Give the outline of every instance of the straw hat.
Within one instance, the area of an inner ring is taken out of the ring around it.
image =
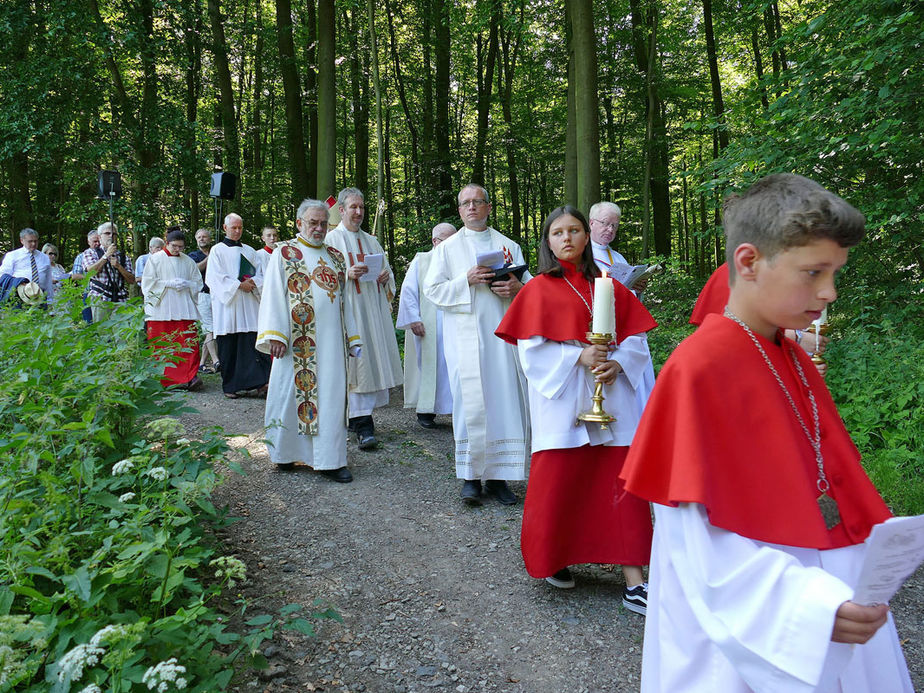
[[[24,305],[33,306],[41,304],[45,299],[44,292],[37,282],[26,282],[21,284],[17,288],[17,292],[18,296]]]

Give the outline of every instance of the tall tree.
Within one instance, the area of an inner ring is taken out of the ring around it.
[[[435,165],[439,172],[439,186],[440,218],[444,220],[455,216],[456,208],[452,187],[452,153],[450,147],[449,118],[450,86],[450,69],[451,37],[448,0],[431,0],[431,6],[435,27],[435,44],[434,49],[435,61],[434,102],[436,157]]]
[[[336,95],[335,72],[335,25],[334,0],[318,0],[318,122],[318,149],[317,194],[322,197],[336,193]]]
[[[483,35],[479,33],[476,44],[478,66],[477,79],[477,118],[476,143],[473,164],[472,182],[485,185],[485,160],[494,68],[498,51],[500,15],[500,0],[479,0],[478,7],[487,5],[489,16],[489,36],[487,46],[484,45]]]
[[[577,162],[577,207],[587,213],[591,205],[600,200],[600,158],[597,83],[596,41],[594,32],[592,0],[565,0],[571,19],[571,51],[574,57],[575,138]]]
[[[308,170],[305,155],[302,103],[299,77],[297,68],[292,30],[292,12],[290,0],[275,0],[277,41],[285,100],[285,105],[289,167],[291,174],[291,191],[293,202],[297,203],[309,194]]]
[[[238,187],[242,186],[243,178],[240,168],[240,148],[232,80],[229,61],[227,44],[224,31],[224,21],[221,13],[220,0],[208,0],[207,4],[212,36],[212,49],[214,61],[215,75],[219,93],[219,115],[223,134],[222,161],[223,170],[231,172],[238,176]]]
[[[724,150],[728,145],[729,140],[725,117],[725,111],[718,65],[712,15],[712,0],[702,0],[704,19],[704,25],[712,95],[713,111],[716,121],[718,136],[719,149]]]

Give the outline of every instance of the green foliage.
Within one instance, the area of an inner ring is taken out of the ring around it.
[[[834,322],[835,331],[827,356],[830,370],[827,381],[846,426],[863,456],[863,462],[873,481],[896,514],[924,514],[924,365],[924,335],[920,309],[913,302],[910,307],[893,308],[884,313],[864,312]]]
[[[151,682],[194,691],[223,691],[232,677],[236,660],[260,664],[255,656],[260,643],[281,625],[308,633],[310,626],[291,605],[282,615],[246,622],[246,633],[228,632],[217,607],[223,595],[246,576],[246,566],[235,557],[221,556],[207,529],[228,522],[209,497],[219,478],[213,465],[229,452],[219,430],[207,433],[200,442],[186,439],[176,415],[185,409],[159,385],[159,366],[141,335],[141,316],[136,305],[124,306],[109,321],[87,326],[79,320],[79,288],[73,288],[56,305],[55,313],[4,309],[0,337],[0,690],[57,692],[94,684],[111,691],[147,690]],[[241,614],[250,607],[241,600]]]
[[[688,322],[696,297],[702,284],[681,269],[680,262],[662,257],[661,262],[666,271],[656,276],[649,282],[648,288],[644,295],[646,305],[658,323],[658,327],[648,333],[648,341],[656,371],[660,370],[667,358],[680,342],[692,333],[695,327]]]

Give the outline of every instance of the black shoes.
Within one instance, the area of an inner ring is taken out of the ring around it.
[[[371,450],[376,448],[378,444],[376,438],[372,433],[365,431],[358,432],[358,446],[360,450]]]
[[[485,489],[486,493],[495,496],[500,503],[506,505],[513,505],[518,502],[518,498],[509,488],[505,480],[487,480],[485,483]]]
[[[481,495],[482,493],[482,486],[480,480],[466,480],[463,485],[461,492],[461,496],[462,500],[465,504],[473,507],[482,505]]]
[[[352,482],[353,478],[352,474],[346,466],[337,469],[327,470],[319,470],[319,473],[338,483],[348,483]]]
[[[559,589],[571,589],[575,587],[575,582],[568,566],[556,572],[554,575],[544,578],[548,583]]]
[[[417,419],[420,426],[426,429],[434,429],[439,427],[435,420],[435,414],[421,413],[417,413]]]
[[[647,611],[648,595],[648,583],[642,583],[631,588],[627,587],[623,590],[622,604],[627,609],[635,613],[646,615]]]

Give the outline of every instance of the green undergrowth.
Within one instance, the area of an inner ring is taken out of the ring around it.
[[[248,614],[249,605],[234,589],[246,576],[246,566],[235,557],[223,555],[211,532],[229,521],[209,498],[220,477],[215,463],[228,457],[229,449],[219,430],[207,432],[194,442],[185,438],[177,416],[189,409],[159,386],[159,367],[141,336],[141,312],[132,304],[101,324],[87,325],[79,320],[80,299],[76,289],[57,305],[55,313],[2,309],[0,336],[0,691],[52,692],[224,690],[241,666],[265,666],[257,647],[281,625],[312,634],[312,624],[300,615],[300,605],[287,605],[277,614]],[[237,632],[228,629],[228,618],[241,625]],[[337,617],[330,610],[314,616]]]

